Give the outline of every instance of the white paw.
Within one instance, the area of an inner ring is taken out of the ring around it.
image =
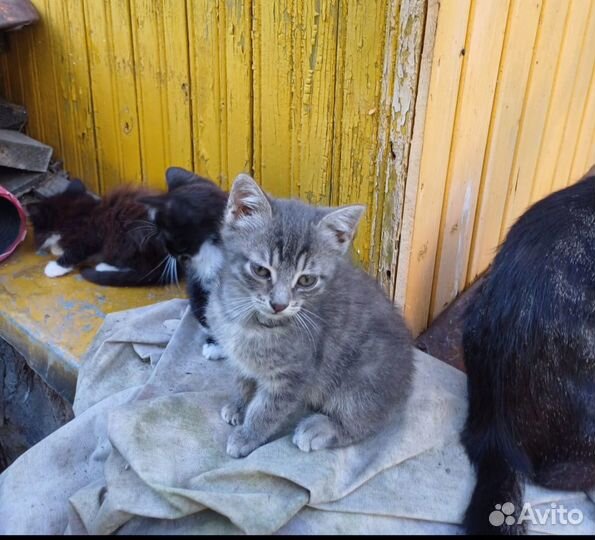
[[[336,428],[327,416],[320,414],[313,414],[300,422],[296,428],[293,438],[293,442],[301,451],[308,452],[332,447],[336,444],[337,436]]]
[[[202,349],[202,353],[205,358],[209,360],[221,360],[225,358],[225,355],[221,346],[216,343],[205,343]]]
[[[234,430],[230,435],[228,439],[226,451],[230,457],[237,458],[245,457],[260,446],[259,439],[255,437],[255,435],[243,426],[241,426],[234,429]]]
[[[229,424],[233,426],[241,425],[243,422],[243,412],[237,407],[233,404],[226,404],[221,410],[221,416],[224,421]]]
[[[72,267],[63,267],[55,261],[50,261],[46,266],[44,272],[46,276],[51,278],[58,277],[65,275],[72,271]]]

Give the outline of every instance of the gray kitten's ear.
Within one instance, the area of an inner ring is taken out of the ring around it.
[[[332,211],[322,218],[318,225],[318,228],[324,240],[334,249],[343,254],[347,252],[356,232],[358,224],[365,210],[365,206],[361,205],[352,205],[341,207]]]
[[[225,213],[225,224],[228,225],[238,226],[257,227],[261,226],[264,220],[272,215],[272,210],[268,199],[265,193],[249,175],[245,174],[240,174],[235,179],[230,192],[227,207]]]

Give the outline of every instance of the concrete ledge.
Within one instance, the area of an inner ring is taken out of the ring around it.
[[[53,257],[37,256],[29,233],[27,239],[10,258],[0,264],[0,337],[14,347],[25,359],[28,365],[52,388],[61,396],[72,403],[74,396],[79,365],[84,355],[107,314],[114,312],[143,306],[173,298],[185,298],[185,291],[175,286],[165,287],[121,288],[101,287],[87,282],[76,272],[65,277],[50,279],[43,274],[44,267]]]

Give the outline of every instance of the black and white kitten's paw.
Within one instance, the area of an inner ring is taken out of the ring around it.
[[[232,403],[224,406],[221,410],[221,416],[224,421],[229,424],[233,426],[237,426],[242,424],[244,419],[244,415],[245,409],[241,407],[234,403]]]
[[[336,425],[326,416],[322,414],[313,414],[300,421],[295,430],[292,441],[301,451],[308,452],[328,448],[336,447],[338,439],[338,434]]]
[[[243,426],[240,426],[235,428],[233,432],[230,435],[228,439],[226,451],[229,456],[235,458],[239,458],[247,456],[262,444],[260,438],[252,431]]]
[[[203,346],[202,351],[203,356],[208,360],[217,361],[225,359],[225,355],[223,350],[221,346],[211,338],[209,337],[206,342]]]
[[[54,261],[50,261],[45,267],[44,272],[46,276],[51,278],[60,277],[67,274],[72,271],[73,267],[65,267],[61,266],[58,262]]]

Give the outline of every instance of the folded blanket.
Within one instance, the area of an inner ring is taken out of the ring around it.
[[[185,300],[175,300],[108,316],[81,366],[74,406],[75,418],[24,454],[0,476],[0,533],[5,534],[169,534],[280,533],[423,534],[456,533],[474,484],[473,472],[458,440],[466,409],[466,381],[463,373],[421,352],[417,352],[413,393],[404,418],[393,418],[378,436],[348,448],[304,453],[294,446],[288,433],[263,446],[244,459],[236,460],[226,456],[225,447],[231,428],[218,416],[231,391],[234,377],[228,361],[210,362],[200,355],[204,337]],[[595,533],[595,505],[585,493],[560,493],[528,486],[526,497],[534,509],[548,510],[554,502],[583,513],[580,525],[533,524],[528,528],[535,532]]]

